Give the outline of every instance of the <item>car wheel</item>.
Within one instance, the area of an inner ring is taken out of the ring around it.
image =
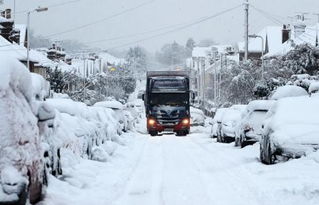
[[[263,143],[263,146],[260,147],[260,158],[262,163],[270,165],[268,164],[274,164],[275,160],[275,156],[271,149],[271,146],[269,140],[265,140]]]
[[[237,137],[235,137],[235,147],[240,146],[239,143],[239,138]]]

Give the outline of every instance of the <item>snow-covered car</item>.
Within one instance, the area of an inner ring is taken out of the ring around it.
[[[225,109],[221,118],[221,133],[218,137],[217,135],[217,141],[220,142],[227,142],[225,143],[231,142],[235,140],[235,130],[239,123],[241,118],[241,114],[242,114],[246,107],[246,105],[233,105],[232,107]]]
[[[217,136],[221,135],[221,121],[223,114],[223,112],[228,108],[220,108],[216,110],[214,117],[212,121],[211,132],[211,137],[213,138],[217,138]]]
[[[273,164],[278,159],[297,158],[319,149],[319,135],[318,137],[319,129],[319,98],[315,97],[296,97],[292,98],[286,98],[278,101],[269,112],[264,126],[264,132],[260,142],[260,160],[266,164]]]
[[[235,146],[239,146],[244,147],[247,145],[252,144],[259,141],[261,137],[262,133],[262,124],[266,117],[266,115],[268,111],[274,103],[274,101],[272,100],[254,100],[249,103],[246,108],[241,117],[241,121],[238,126],[236,130],[235,141]]]
[[[319,82],[312,82],[309,87],[309,92],[311,95],[312,96],[319,96]]]
[[[34,101],[32,90],[32,81],[30,73],[25,66],[16,60],[12,59],[7,56],[3,59],[0,55],[0,132],[0,204],[22,204],[29,203],[34,204],[42,199],[43,190],[46,179],[46,175],[43,160],[43,154],[41,144],[41,138],[39,134],[37,112],[37,105]]]
[[[191,125],[194,126],[204,126],[205,122],[205,115],[203,111],[199,109],[192,107],[190,107],[191,119]]]
[[[272,94],[269,99],[272,100],[278,100],[283,98],[290,97],[307,96],[308,94],[308,92],[303,88],[299,86],[293,85],[287,85],[279,87],[272,93]]]
[[[95,103],[94,106],[108,108],[112,109],[115,113],[115,118],[117,119],[121,126],[121,129],[119,130],[118,131],[120,135],[122,131],[127,132],[130,126],[130,119],[126,117],[129,115],[125,114],[124,107],[124,105],[118,101],[114,100],[110,100],[108,101],[104,101]]]

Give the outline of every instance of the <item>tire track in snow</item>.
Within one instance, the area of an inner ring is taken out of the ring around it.
[[[142,205],[157,204],[161,205],[163,204],[161,196],[162,182],[161,178],[163,163],[162,159],[161,143],[162,143],[160,138],[147,138],[146,142],[147,144],[136,166],[135,170],[132,174],[130,179],[127,183],[123,190],[123,194],[120,195],[113,204],[120,205],[128,205],[137,204]]]
[[[248,204],[248,202],[253,205],[258,204],[264,204],[264,198],[259,197],[258,191],[258,186],[251,186],[256,184],[253,179],[255,176],[251,174],[250,170],[243,166],[240,166],[240,173],[236,173],[232,171],[225,167],[222,171],[227,176],[220,182],[223,184],[227,183],[237,185],[240,187],[234,187],[238,189],[238,192],[235,192],[233,196],[237,194],[241,194],[246,193],[245,199],[242,199],[242,204]],[[214,164],[214,167],[218,167],[216,168],[219,169],[226,165],[220,162],[225,161],[228,163],[231,162],[231,164],[237,164],[239,162],[230,157],[224,157],[230,153],[225,153],[225,155],[219,154],[221,153],[217,151],[213,152],[209,149],[201,144],[196,142],[191,136],[189,142],[190,142],[201,150],[213,157],[212,159],[217,157],[217,160],[208,160],[208,163],[203,161],[203,158],[198,158],[202,161],[201,165],[210,164],[208,165]],[[211,169],[210,166],[206,168]],[[232,204],[237,204],[236,202]],[[218,165],[216,166],[216,162]],[[242,191],[245,190],[245,192]]]

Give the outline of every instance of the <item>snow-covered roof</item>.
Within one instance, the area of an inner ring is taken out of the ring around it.
[[[118,58],[106,52],[99,53],[99,58],[101,58],[104,62],[108,62],[108,63],[117,65],[120,64],[124,64],[125,62],[125,60],[121,58]]]
[[[307,43],[308,44],[315,46],[316,44],[316,38],[317,34],[319,31],[319,23],[313,26],[309,26],[305,28],[305,32],[296,38],[295,35],[291,35],[291,39],[282,44],[278,47],[275,47],[277,48],[272,50],[264,57],[278,56],[283,55],[294,49],[296,45],[299,45]],[[294,29],[290,32],[294,33]]]
[[[0,37],[0,52],[5,53],[10,56],[15,58],[19,60],[26,60],[27,58],[27,50],[26,48],[14,43],[11,43],[1,36]],[[32,60],[33,60],[31,56],[30,58]]]
[[[13,20],[12,19],[8,19],[4,17],[0,16],[0,23],[5,22],[13,22]]]
[[[264,41],[264,49],[266,49],[266,41],[268,42],[268,46],[269,52],[273,52],[273,51],[278,49],[282,44],[282,27],[278,26],[267,26],[259,32],[256,34],[263,37]],[[249,38],[249,43],[248,48],[250,52],[261,52],[262,50],[262,40],[259,38]],[[240,52],[244,52],[245,48],[245,46],[244,42],[239,42],[238,44],[238,48]]]
[[[16,24],[15,23],[14,28],[19,30],[20,32],[20,34],[19,45],[24,46],[24,44],[26,40],[26,34],[27,28],[25,24]]]
[[[231,45],[227,45],[227,44],[225,45],[214,45],[207,47],[194,47],[192,53],[192,57],[206,57],[210,55],[214,52],[222,53],[226,53],[230,50],[228,49],[233,49],[233,46]]]
[[[211,53],[212,49],[211,47],[194,47],[192,53],[192,57],[206,57]]]

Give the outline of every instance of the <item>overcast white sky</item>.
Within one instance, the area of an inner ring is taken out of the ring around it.
[[[103,39],[114,38],[125,35],[129,35],[177,24],[184,23],[188,23],[201,17],[208,16],[243,3],[243,0],[153,0],[153,2],[137,9],[113,18],[73,32],[57,35],[51,38],[58,40],[65,39],[73,39],[85,42],[89,42]],[[75,2],[56,7],[49,7],[49,11],[44,13],[36,13],[32,14],[32,28],[36,34],[40,34],[44,36],[63,31],[99,20],[152,0],[43,0],[16,0],[16,12],[30,10],[39,6],[55,5],[60,3],[73,1]],[[242,7],[218,17],[183,30],[149,40],[140,42],[132,45],[140,45],[151,51],[158,50],[164,44],[175,40],[179,43],[184,44],[188,37],[192,37],[197,41],[207,38],[211,38],[220,43],[234,43],[243,39],[244,12]],[[250,0],[250,3],[256,7],[262,9],[271,14],[274,18],[279,19],[284,22],[288,21],[287,16],[293,16],[297,12],[309,12],[308,17],[314,18],[308,23],[314,23],[317,18],[312,15],[312,13],[319,13],[319,0]],[[120,46],[127,43],[146,38],[155,34],[161,33],[165,30],[155,32],[136,36],[129,38],[101,42],[89,45],[107,49]],[[251,8],[250,21],[250,33],[258,32],[263,27],[269,25],[280,25],[271,21]],[[26,13],[19,13],[17,16],[17,23],[26,23]],[[4,5],[1,5],[2,9],[13,6],[13,0],[4,0]]]

